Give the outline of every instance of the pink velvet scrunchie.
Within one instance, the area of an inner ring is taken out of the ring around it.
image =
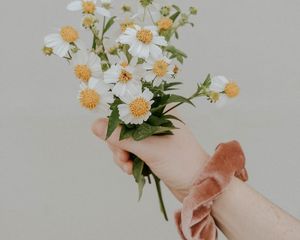
[[[248,181],[248,176],[245,167],[245,157],[240,145],[236,140],[231,142],[222,144],[218,146],[214,155],[210,160],[201,173],[199,173],[200,177],[195,181],[189,195],[183,200],[183,209],[175,214],[175,220],[179,233],[183,240],[213,240],[217,239],[217,228],[214,220],[211,214],[213,201],[223,192],[230,182],[234,175],[243,181]]]

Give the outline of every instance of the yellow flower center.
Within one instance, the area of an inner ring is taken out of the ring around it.
[[[164,18],[160,19],[157,23],[157,27],[158,25],[159,30],[166,30],[170,29],[173,25],[173,23],[172,19],[168,18]]]
[[[134,117],[141,117],[147,114],[151,108],[149,103],[144,99],[140,97],[134,100],[134,101],[130,103],[129,107],[131,112]]]
[[[224,91],[227,96],[231,98],[238,96],[240,92],[240,88],[239,87],[236,83],[232,82],[228,83],[225,87],[225,90]]]
[[[160,60],[156,62],[155,63],[153,67],[153,72],[154,72],[156,76],[161,77],[165,76],[167,74],[168,70],[168,65],[169,67],[168,63],[163,60]]]
[[[94,2],[90,1],[82,1],[82,5],[83,13],[88,14],[94,14],[96,9],[96,4],[95,6]]]
[[[145,44],[149,44],[151,43],[153,39],[153,35],[151,31],[147,29],[140,29],[142,30],[138,31],[136,36],[138,40]]]
[[[88,16],[84,18],[82,24],[85,28],[89,28],[93,26],[94,24],[94,18],[92,16]]]
[[[63,40],[69,43],[75,42],[79,37],[79,35],[77,31],[73,27],[69,26],[64,26],[66,27],[62,27],[60,31],[60,34]]]
[[[133,75],[131,73],[123,69],[122,69],[119,76],[119,82],[124,83],[126,83],[130,81],[131,79],[132,81]]]
[[[90,110],[92,110],[96,108],[100,102],[100,96],[95,90],[91,89],[84,89],[86,90],[82,90],[80,94],[80,102],[82,106]]]
[[[74,70],[76,77],[84,82],[88,82],[91,77],[92,73],[90,69],[87,65],[77,65]]]
[[[120,27],[122,32],[125,32],[127,28],[134,28],[134,24],[135,25],[133,21],[126,21],[122,23],[121,22]]]
[[[128,66],[128,62],[129,61],[125,60],[124,61],[120,63],[120,67],[121,65],[124,69],[125,68]]]
[[[215,102],[219,101],[220,97],[220,94],[216,92],[211,92],[210,95],[210,99],[214,102]]]

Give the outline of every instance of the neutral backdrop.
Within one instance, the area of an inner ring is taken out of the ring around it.
[[[66,63],[56,58],[46,58],[40,52],[44,35],[52,32],[61,25],[72,24],[79,27],[80,14],[67,12],[65,8],[69,0],[56,1],[26,0],[26,1],[1,1],[0,28],[0,74],[1,78],[0,97],[0,240],[84,240],[113,239],[156,240],[179,239],[172,221],[165,223],[160,215],[153,185],[147,188],[142,202],[137,203],[137,190],[132,178],[122,174],[112,161],[111,155],[105,145],[92,135],[89,127],[98,116],[82,111],[76,100],[78,85],[71,70]],[[250,176],[250,185],[294,216],[300,217],[299,137],[300,129],[300,49],[300,0],[255,0],[249,1],[227,0],[175,1],[185,9],[192,5],[199,7],[199,15],[195,20],[196,28],[183,30],[178,45],[190,55],[180,76],[184,83],[184,92],[187,96],[193,91],[197,82],[201,81],[207,73],[222,74],[238,82],[242,88],[240,97],[221,109],[202,101],[197,102],[197,109],[182,107],[182,115],[204,147],[211,153],[219,142],[238,138],[245,149]],[[166,190],[165,196],[170,216],[180,206]],[[124,1],[114,1],[119,4]]]

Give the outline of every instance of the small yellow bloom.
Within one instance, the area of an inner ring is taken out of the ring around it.
[[[92,15],[88,16],[85,16],[82,21],[82,24],[84,28],[91,28],[95,23],[95,17]]]
[[[215,102],[219,101],[220,97],[220,94],[216,92],[211,92],[209,95],[210,99],[214,102]]]
[[[127,20],[125,21],[121,23],[120,22],[120,27],[122,32],[125,32],[127,28],[134,28],[135,23],[133,22],[135,21]]]
[[[77,39],[78,41],[79,35],[76,29],[75,29],[71,26],[64,26],[66,27],[62,27],[60,31],[60,34],[63,40],[69,43],[72,43],[76,41]]]
[[[159,30],[170,30],[168,29],[172,28],[173,24],[173,20],[169,18],[164,18],[160,19],[157,23],[157,27],[158,25]]]
[[[47,56],[51,56],[53,53],[53,49],[49,47],[45,47],[47,46],[43,47],[42,52],[43,50],[43,53]]]
[[[224,91],[226,95],[230,98],[233,98],[239,95],[240,91],[240,89],[238,85],[234,82],[229,82],[231,83],[228,83],[225,87]]]
[[[88,89],[85,89],[80,92],[80,102],[83,107],[88,109],[91,110],[95,109],[99,104],[100,102],[100,96],[95,90],[86,88]]]

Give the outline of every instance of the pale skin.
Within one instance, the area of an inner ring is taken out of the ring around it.
[[[151,169],[166,185],[177,199],[181,202],[188,194],[194,180],[211,156],[203,149],[187,126],[182,124],[176,123],[179,129],[175,131],[173,136],[156,137],[154,136],[139,142],[130,139],[119,141],[120,128],[119,127],[107,141],[106,141],[113,154],[115,163],[126,173],[131,175],[133,163],[130,157],[129,152],[133,153],[145,161],[145,162]],[[300,239],[300,221],[290,215],[266,199],[246,184],[235,178],[219,198],[214,202],[212,215],[215,219],[220,230],[231,240],[295,240]],[[95,135],[101,139],[105,140],[107,125],[107,119],[100,119],[94,123],[92,128]]]

